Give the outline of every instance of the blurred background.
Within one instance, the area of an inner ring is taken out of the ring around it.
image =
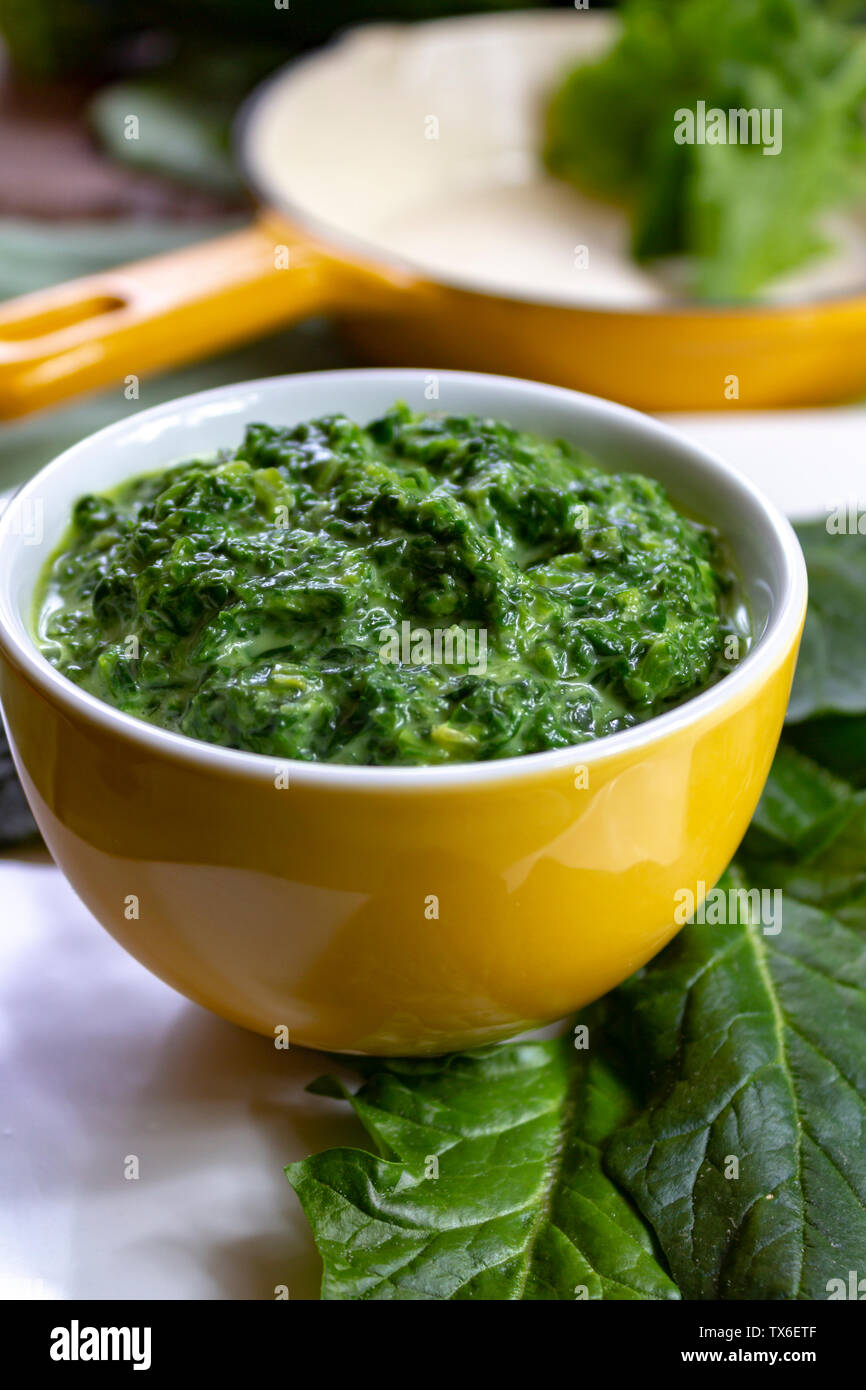
[[[290,0],[282,9],[269,0],[63,0],[0,0],[0,300],[220,233],[249,220],[250,202],[232,156],[231,124],[244,97],[268,73],[354,24],[376,21],[417,21],[455,14],[538,8],[574,8],[570,0],[553,6],[471,0]],[[195,367],[148,379],[141,408],[186,392],[267,373],[353,364],[354,358],[324,323],[314,321]],[[0,427],[0,493],[21,481],[62,448],[118,416],[117,389]],[[123,114],[132,110],[143,116],[139,140],[122,139]]]
[[[232,123],[246,95],[269,73],[354,25],[378,22],[416,22],[458,15],[526,10],[617,9],[607,0],[208,0],[0,0],[0,300],[211,237],[250,222],[251,201],[232,155]],[[665,163],[647,158],[635,131],[652,125],[667,94],[668,67],[680,63],[669,87],[691,77],[699,94],[725,88],[751,99],[767,79],[787,82],[786,130],[799,105],[805,131],[781,160],[719,163],[715,189],[705,177],[697,193],[705,227],[729,215],[723,230],[731,261],[750,262],[743,245],[763,217],[755,271],[769,274],[768,260],[809,210],[800,208],[801,196],[832,201],[832,190],[860,168],[866,190],[865,125],[856,151],[843,146],[851,131],[836,110],[866,88],[866,45],[845,69],[843,40],[837,32],[826,62],[835,79],[822,106],[823,70],[818,62],[809,69],[810,29],[782,56],[784,30],[798,6],[848,20],[866,11],[866,0],[716,0],[716,13],[731,14],[726,51],[713,59],[714,36],[706,31],[714,0],[631,0],[628,13],[642,6],[692,14],[692,34],[679,19],[678,54],[667,63],[668,36],[651,38],[607,83],[590,90],[591,106],[563,104],[564,148],[556,152],[554,173],[616,199],[626,178],[630,195],[645,163],[653,172],[634,236],[648,251],[670,256],[680,232],[684,164],[664,122]],[[147,378],[140,407],[222,382],[281,371],[351,365],[357,359],[328,324],[313,321],[188,368]],[[0,426],[0,495],[30,475],[57,451],[117,417],[117,388]],[[764,176],[782,174],[784,165],[790,178],[772,198],[765,196]],[[127,112],[136,112],[141,127],[136,139],[123,138]],[[574,133],[589,126],[596,133],[575,158]],[[779,72],[766,51],[779,30]],[[647,72],[645,99],[634,71]],[[741,80],[753,58],[752,86]],[[766,211],[770,203],[778,206],[775,225]],[[753,38],[758,54],[742,54]]]

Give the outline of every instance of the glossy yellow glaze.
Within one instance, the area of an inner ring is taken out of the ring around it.
[[[123,381],[133,362],[138,375],[200,358],[314,313],[337,313],[360,348],[375,361],[510,374],[580,389],[647,410],[770,408],[848,400],[866,391],[866,294],[789,308],[688,309],[677,312],[612,312],[513,299],[441,285],[405,271],[366,265],[308,239],[304,230],[271,213],[249,229],[148,260],[26,295],[0,305],[0,418],[12,418],[97,387]]]
[[[496,779],[411,789],[275,786],[276,767],[197,766],[172,752],[148,748],[115,727],[109,730],[71,697],[35,688],[8,653],[0,652],[0,692],[16,757],[32,807],[51,851],[77,892],[107,930],[147,967],[186,995],[231,1020],[270,1035],[285,1025],[295,1043],[328,1049],[388,1054],[435,1052],[489,1041],[562,1015],[607,991],[651,957],[674,935],[675,893],[717,880],[736,849],[763,787],[783,720],[799,638],[797,633],[779,662],[729,699],[713,703],[700,718],[609,755],[597,744],[582,775],[579,749],[565,766],[539,768],[500,763]]]
[[[421,283],[400,297],[384,296],[377,314],[343,314],[350,338],[371,362],[467,369],[544,381],[609,398],[645,411],[733,411],[827,404],[855,399],[866,392],[866,295],[784,309],[690,309],[677,312],[612,312],[522,301]]]

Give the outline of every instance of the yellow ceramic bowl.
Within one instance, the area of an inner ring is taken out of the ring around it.
[[[492,1040],[561,1016],[614,986],[659,950],[674,933],[675,894],[715,882],[733,854],[761,793],[781,728],[807,600],[804,562],[791,527],[744,478],[667,428],[621,406],[547,385],[469,374],[389,370],[298,375],[220,388],[131,416],[62,454],[16,496],[0,522],[0,691],[14,757],[37,822],[57,863],[102,925],[141,962],[182,993],[231,1020],[268,1034],[285,1027],[294,1043],[336,1050],[388,1054],[436,1052]],[[736,551],[759,637],[750,655],[718,685],[662,717],[578,748],[456,768],[360,768],[275,761],[190,740],[131,718],[85,694],[44,660],[33,640],[34,587],[79,495],[238,441],[246,421],[289,423],[339,409],[365,422],[401,396],[416,408],[487,414],[543,434],[571,438],[608,464],[656,475],[679,501],[721,527]]]

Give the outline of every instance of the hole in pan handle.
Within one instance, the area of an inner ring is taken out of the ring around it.
[[[286,228],[276,230],[264,221],[209,241],[15,298],[0,305],[0,419],[14,418],[97,387],[207,356],[329,307],[340,289],[326,259],[303,242],[286,243]]]

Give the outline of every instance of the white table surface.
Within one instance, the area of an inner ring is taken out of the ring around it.
[[[361,1131],[344,1104],[303,1093],[306,1083],[334,1063],[305,1051],[277,1052],[271,1042],[217,1019],[152,977],[101,930],[41,849],[0,854],[0,1296],[34,1298],[273,1298],[276,1285],[287,1284],[291,1299],[316,1298],[320,1266],[305,1220],[282,1172],[284,1164],[329,1145],[361,1142]],[[793,517],[820,514],[851,496],[866,507],[866,408],[778,414],[679,417],[678,425],[748,473]],[[132,1181],[123,1175],[127,1155],[138,1156],[140,1177]]]
[[[361,1132],[345,1106],[304,1094],[305,1083],[332,1065],[330,1059],[297,1050],[277,1052],[270,1041],[223,1021],[175,993],[135,962],[95,922],[42,849],[26,858],[0,857],[0,1088],[0,1297],[273,1298],[275,1285],[287,1284],[291,1298],[316,1298],[320,1265],[304,1218],[282,1171],[284,1164],[327,1145],[357,1142]],[[123,1176],[128,1155],[138,1156],[138,1180]]]

